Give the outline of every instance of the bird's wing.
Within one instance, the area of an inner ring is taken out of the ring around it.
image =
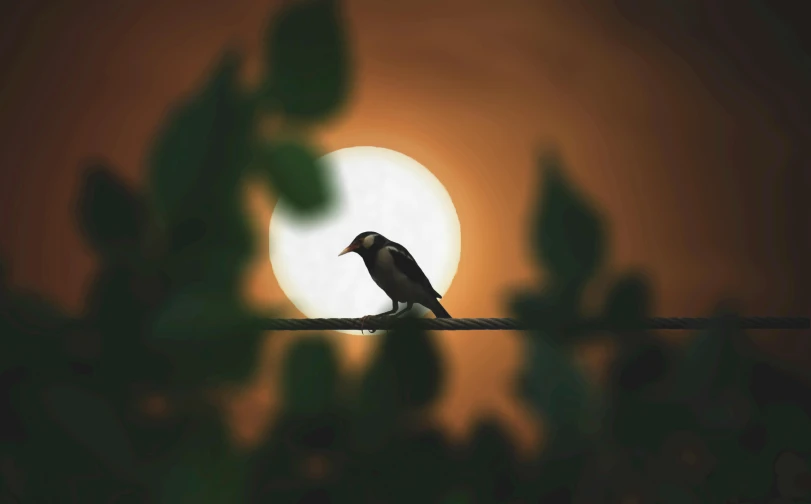
[[[406,248],[394,242],[390,242],[386,247],[393,259],[396,268],[404,273],[409,279],[423,287],[438,298],[442,298],[442,296],[434,290],[429,280]]]

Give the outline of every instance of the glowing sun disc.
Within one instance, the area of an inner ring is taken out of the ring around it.
[[[461,251],[460,223],[450,196],[437,178],[416,160],[396,151],[375,147],[363,146],[336,150],[323,157],[336,192],[332,211],[323,217],[303,219],[282,202],[277,204],[271,216],[269,234],[269,252],[272,268],[281,288],[296,308],[309,318],[353,318],[382,312],[391,308],[391,301],[372,280],[361,258],[355,254],[338,255],[358,233],[373,230],[406,247],[419,264],[437,291],[444,296],[456,273]],[[418,315],[428,310],[417,304],[412,310]]]

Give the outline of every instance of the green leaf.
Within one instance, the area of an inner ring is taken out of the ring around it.
[[[471,479],[470,483],[475,489],[475,494],[492,502],[501,502],[508,501],[515,497],[512,481],[515,477],[516,462],[517,458],[515,447],[502,427],[495,419],[483,419],[477,422],[470,438],[470,452],[467,463]]]
[[[767,450],[775,454],[785,450],[793,450],[803,452],[811,451],[811,418],[800,405],[787,402],[779,402],[771,405],[765,410],[764,419],[768,432]]]
[[[594,430],[594,422],[601,420],[593,392],[588,385],[584,375],[574,367],[569,357],[563,354],[540,333],[528,340],[526,353],[527,359],[527,366],[521,388],[522,395],[538,413],[544,417],[551,439],[550,450],[578,450],[587,435]]]
[[[382,446],[392,435],[396,429],[398,418],[402,411],[397,396],[397,378],[394,370],[383,361],[376,358],[361,379],[357,400],[353,430],[359,447],[363,450],[373,450]]]
[[[129,479],[134,477],[136,469],[134,455],[130,441],[120,421],[113,410],[105,402],[102,398],[80,388],[69,385],[54,385],[44,392],[44,403],[46,410],[54,421],[78,442],[101,461],[108,470],[118,477]]]
[[[752,456],[734,437],[725,439],[709,439],[710,448],[718,461],[716,468],[707,478],[705,485],[705,491],[708,495],[708,502],[723,502],[729,498],[748,499],[762,499],[767,496],[774,479],[774,457],[766,456]]]
[[[537,229],[535,233],[535,246],[541,263],[551,276],[552,282],[560,285],[583,284],[600,268],[604,258],[604,232],[602,223],[597,213],[585,199],[579,195],[566,179],[557,156],[548,153],[540,160],[543,173],[543,189],[537,219]]]
[[[440,502],[443,504],[469,504],[474,502],[470,496],[468,492],[457,491],[451,493],[447,496]]]
[[[148,183],[158,215],[171,225],[198,214],[216,211],[223,202],[232,202],[245,167],[250,160],[255,113],[254,103],[236,86],[240,62],[237,56],[229,53],[225,55],[203,90],[171,114],[154,145],[149,164]]]
[[[337,359],[333,348],[329,341],[322,337],[310,337],[296,342],[284,362],[283,378],[283,393],[285,409],[287,413],[310,416],[327,410],[332,404],[335,396],[339,373]]]
[[[106,255],[116,252],[126,252],[139,245],[144,235],[146,224],[146,214],[141,196],[107,166],[99,161],[89,166],[83,173],[84,182],[79,196],[78,213],[79,225],[83,231],[88,242],[97,252]]]
[[[238,299],[203,285],[193,285],[173,295],[156,315],[151,327],[149,343],[151,348],[172,358],[175,365],[175,379],[188,384],[215,383],[241,381],[249,377],[255,368],[257,351],[262,335],[257,318]]]
[[[210,214],[199,219],[186,220],[171,232],[172,249],[165,259],[165,271],[173,285],[182,287],[191,283],[203,282],[210,288],[215,288],[225,295],[238,296],[243,272],[253,252],[253,236],[247,220],[241,208],[235,205],[221,208],[216,215]]]
[[[711,327],[695,336],[685,349],[683,356],[680,360],[676,376],[676,393],[680,399],[702,402],[727,389],[739,389],[745,384],[750,371],[751,364],[742,354],[740,341],[742,334],[735,328],[729,315],[721,313],[715,319]]]
[[[651,289],[645,277],[640,274],[627,274],[614,283],[608,293],[604,310],[604,317],[610,326],[620,331],[635,330],[643,328],[644,321],[651,314]]]
[[[277,16],[268,31],[266,55],[269,72],[264,86],[269,102],[277,104],[285,115],[299,119],[310,120],[320,119],[335,113],[346,100],[350,86],[350,64],[347,44],[337,0],[313,0],[293,3]]]
[[[412,410],[425,407],[435,400],[441,391],[444,375],[443,362],[434,342],[432,334],[417,327],[413,318],[400,319],[394,329],[383,335],[381,344],[377,358],[393,371],[396,378],[396,396],[403,410]]]
[[[260,174],[278,194],[283,202],[295,210],[304,214],[314,214],[326,211],[331,203],[331,181],[324,162],[311,148],[296,142],[280,142],[261,146],[257,151],[256,168]]]
[[[63,330],[71,326],[75,322],[56,306],[41,296],[28,292],[7,292],[2,293],[0,300],[0,373],[18,367],[35,368],[38,375],[44,372],[58,372],[60,362],[64,360],[58,338]]]
[[[226,444],[225,435],[221,426],[208,425],[202,428],[198,427],[187,435],[181,445],[177,447],[171,457],[155,468],[160,471],[157,477],[157,502],[164,504],[228,504],[246,501],[247,478],[250,473],[246,458],[232,452]]]
[[[658,494],[661,504],[701,504],[701,499],[690,490],[690,489],[680,485],[672,484],[660,484],[658,490]]]
[[[541,331],[553,344],[573,343],[588,333],[577,324],[582,321],[580,302],[582,290],[578,285],[570,284],[569,286],[558,288],[549,284],[540,292],[520,292],[514,296],[510,303],[511,309],[519,319],[534,331]]]

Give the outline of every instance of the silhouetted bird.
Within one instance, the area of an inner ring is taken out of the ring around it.
[[[409,310],[417,303],[429,308],[437,318],[451,318],[450,314],[445,310],[437,299],[443,297],[432,286],[425,274],[405,247],[388,239],[376,232],[362,232],[338,256],[354,251],[361,256],[373,280],[393,301],[393,309],[374,316],[394,315],[398,310],[398,303],[403,302],[407,304],[406,308],[396,315],[401,315]]]

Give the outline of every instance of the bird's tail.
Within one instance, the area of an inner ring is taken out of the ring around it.
[[[432,304],[430,308],[434,314],[436,318],[453,318],[445,309],[440,303],[439,300],[435,300]]]

